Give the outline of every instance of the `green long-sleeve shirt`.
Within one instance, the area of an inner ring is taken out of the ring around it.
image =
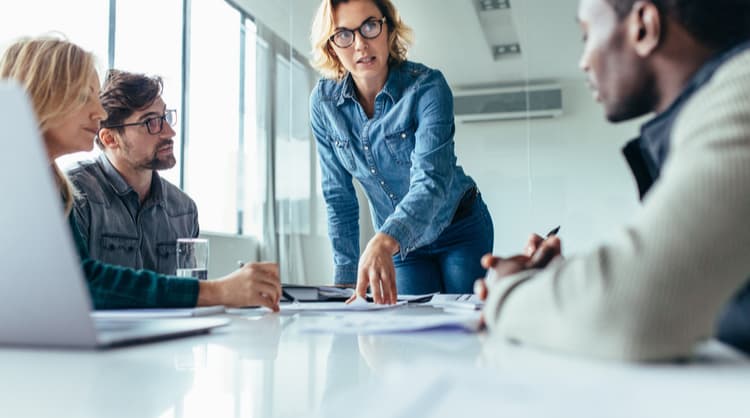
[[[69,222],[74,240],[81,260],[81,264],[91,295],[93,303],[95,309],[194,307],[197,302],[199,285],[197,279],[183,278],[158,274],[148,270],[137,270],[108,264],[89,258],[88,250],[72,213],[69,217]]]

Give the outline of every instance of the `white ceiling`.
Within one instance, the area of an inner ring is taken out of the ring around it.
[[[575,20],[578,0],[511,0],[514,21],[523,49],[522,58],[510,58],[494,61],[471,0],[394,0],[405,22],[414,29],[416,42],[410,52],[410,58],[441,70],[452,85],[458,86],[505,83],[532,80],[583,79],[577,64],[582,47],[579,30]],[[309,52],[308,33],[311,21],[319,0],[289,0],[292,16],[292,37],[297,48],[302,52]],[[259,0],[244,0],[250,4]]]

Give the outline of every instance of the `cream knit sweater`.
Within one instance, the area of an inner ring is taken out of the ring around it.
[[[631,360],[657,360],[689,356],[697,341],[712,337],[715,321],[723,306],[750,275],[750,52],[743,52],[719,68],[712,80],[692,97],[675,122],[671,140],[671,150],[658,182],[652,188],[632,225],[622,228],[611,241],[603,243],[590,253],[555,262],[543,270],[524,272],[488,283],[490,291],[484,314],[491,333],[496,336],[540,347],[598,357]]]

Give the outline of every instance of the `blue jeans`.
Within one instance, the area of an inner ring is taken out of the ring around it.
[[[397,290],[399,294],[422,294],[435,292],[450,293],[472,293],[474,280],[485,277],[486,270],[481,267],[480,260],[483,255],[493,251],[494,227],[488,210],[479,193],[474,201],[470,211],[462,218],[454,220],[441,234],[435,242],[411,252],[403,261],[398,254],[394,256]]]

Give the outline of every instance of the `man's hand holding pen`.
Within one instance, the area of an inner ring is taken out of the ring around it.
[[[496,280],[525,270],[545,268],[555,257],[562,256],[561,246],[561,242],[557,235],[560,228],[559,226],[552,230],[543,238],[537,234],[532,234],[529,239],[523,253],[507,258],[498,257],[488,254],[482,257],[481,263],[484,268],[488,269],[487,279]],[[488,293],[488,288],[485,279],[479,279],[475,282],[474,293],[482,300],[486,300]]]

